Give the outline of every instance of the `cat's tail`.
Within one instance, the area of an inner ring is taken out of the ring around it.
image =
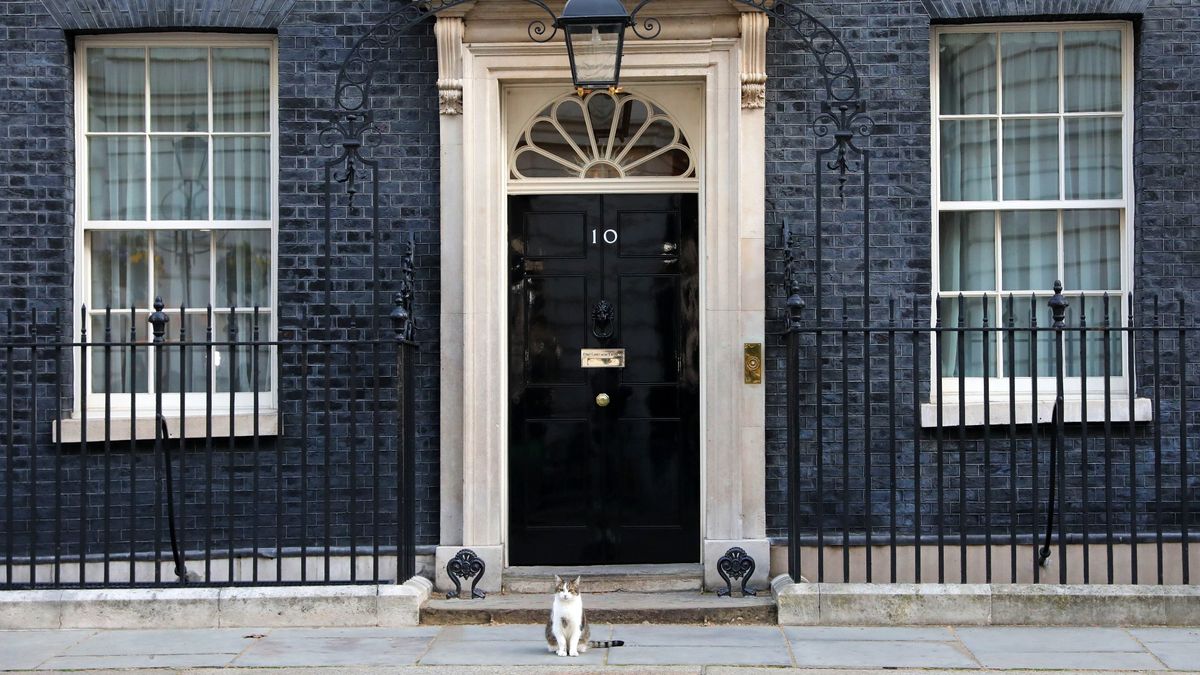
[[[620,647],[626,643],[622,640],[611,640],[607,641],[588,641],[588,648],[601,648]]]

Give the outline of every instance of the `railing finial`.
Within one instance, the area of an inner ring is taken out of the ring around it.
[[[163,310],[165,305],[161,296],[156,296],[153,304],[154,312],[149,316],[148,321],[152,325],[153,339],[154,343],[161,343],[164,339],[166,328],[169,318]]]
[[[1050,299],[1048,303],[1052,313],[1053,321],[1053,328],[1060,329],[1065,327],[1065,320],[1067,311],[1069,304],[1062,294],[1063,286],[1060,280],[1056,280],[1053,287],[1054,294]]]

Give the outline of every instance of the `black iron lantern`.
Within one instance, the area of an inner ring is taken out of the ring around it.
[[[634,20],[619,0],[569,0],[553,26],[564,31],[574,86],[581,90],[616,88],[619,82],[625,29],[633,24]]]

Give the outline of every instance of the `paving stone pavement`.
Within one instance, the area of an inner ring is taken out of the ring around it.
[[[546,650],[541,625],[502,625],[399,628],[277,628],[269,629],[0,631],[0,672],[82,671],[189,672],[210,672],[331,673],[487,673],[523,675],[574,673],[652,673],[656,675],[771,675],[786,672],[855,673],[921,673],[989,671],[1020,672],[1200,672],[1200,628],[836,627],[594,625],[593,640],[624,639],[625,647],[589,650],[579,658],[560,658]]]

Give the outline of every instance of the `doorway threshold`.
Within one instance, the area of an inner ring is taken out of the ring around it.
[[[635,564],[580,566],[541,566],[509,567],[504,570],[503,583],[505,593],[554,593],[554,575],[569,579],[581,576],[581,592],[586,593],[609,593],[618,592],[653,593],[690,591],[699,592],[703,586],[703,569],[700,563],[681,563],[677,564]]]

